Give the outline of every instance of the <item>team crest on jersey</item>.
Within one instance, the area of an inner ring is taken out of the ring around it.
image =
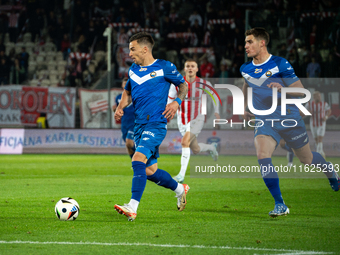
[[[270,71],[268,71],[264,74],[268,77],[272,76],[272,72]]]
[[[157,76],[156,72],[151,72],[150,74],[150,78],[151,77],[153,78]]]
[[[254,73],[258,74],[256,73],[261,73],[262,71],[262,69],[258,69],[256,68],[254,72]]]
[[[146,71],[148,69],[146,68],[142,68],[138,71]]]

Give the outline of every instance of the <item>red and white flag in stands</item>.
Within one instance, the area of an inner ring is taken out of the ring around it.
[[[89,101],[88,106],[91,112],[91,115],[93,115],[99,112],[106,112],[108,109],[108,101],[106,99],[103,99],[92,102],[90,102]]]

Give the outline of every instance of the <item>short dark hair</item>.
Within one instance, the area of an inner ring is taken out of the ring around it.
[[[141,32],[134,34],[129,40],[129,42],[131,42],[136,40],[138,44],[146,44],[148,45],[150,49],[152,49],[154,45],[154,40],[150,34],[145,32]]]
[[[264,28],[260,27],[257,27],[250,29],[245,32],[246,37],[247,36],[252,35],[258,40],[263,40],[265,41],[265,45],[267,46],[270,40],[270,38],[269,34]]]

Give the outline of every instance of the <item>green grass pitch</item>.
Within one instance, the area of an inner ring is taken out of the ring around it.
[[[174,193],[152,183],[147,184],[138,212],[137,219],[133,222],[128,222],[126,217],[115,212],[113,208],[115,203],[121,204],[129,201],[130,196],[132,172],[130,158],[126,155],[0,155],[0,254],[137,254],[311,254],[340,253],[340,192],[332,191],[326,178],[280,178],[281,190],[286,203],[290,208],[291,214],[285,217],[270,218],[267,213],[274,208],[274,201],[261,178],[185,178],[191,188],[187,196],[188,204],[183,212],[177,212]],[[80,204],[80,212],[77,220],[69,222],[59,221],[54,212],[54,207],[59,198],[71,196]],[[177,174],[180,166],[180,155],[160,155],[159,168],[167,170],[171,175]],[[258,163],[254,156],[234,156],[224,158],[233,165],[253,165]],[[286,164],[285,157],[275,157],[272,161],[276,164]],[[329,158],[334,163],[340,163],[339,158]],[[206,160],[213,160],[207,156]]]

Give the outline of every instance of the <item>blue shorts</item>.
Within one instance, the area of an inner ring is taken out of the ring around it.
[[[309,140],[305,125],[301,117],[300,120],[296,120],[296,122],[292,121],[286,121],[283,123],[285,126],[282,125],[281,121],[275,121],[272,128],[272,121],[264,121],[264,126],[256,126],[254,131],[255,137],[259,135],[269,135],[277,142],[276,146],[279,144],[281,139],[284,139],[288,146],[294,149],[300,148],[306,145],[309,141]]]
[[[157,163],[157,159],[159,156],[159,147],[164,139],[166,135],[167,131],[167,124],[162,122],[149,122],[151,123],[141,124],[135,123],[134,134],[136,151],[140,152],[146,156],[148,160],[146,164],[147,167]]]
[[[134,127],[132,124],[132,126],[125,128],[127,127],[122,127],[121,129],[122,133],[122,137],[125,143],[127,138],[128,139],[134,140]]]

